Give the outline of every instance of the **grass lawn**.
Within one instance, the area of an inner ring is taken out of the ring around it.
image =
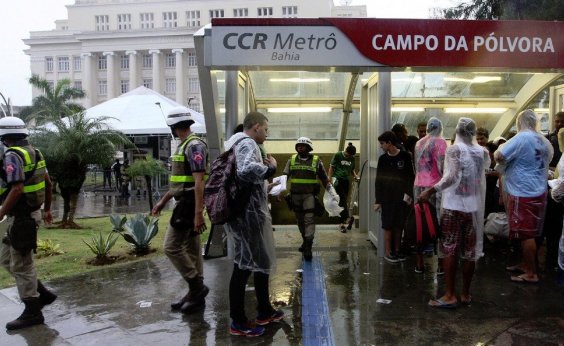
[[[103,267],[87,263],[95,258],[94,254],[82,240],[90,242],[91,236],[101,231],[105,236],[111,231],[112,227],[109,217],[80,219],[75,221],[84,228],[79,230],[59,229],[48,229],[41,227],[38,232],[38,240],[44,240],[49,239],[60,246],[59,248],[64,254],[42,257],[40,250],[35,257],[35,265],[39,279],[46,281],[92,271],[98,270]],[[166,211],[161,214],[158,221],[159,230],[157,234],[151,241],[151,254],[137,257],[131,252],[132,246],[120,236],[115,245],[110,251],[109,256],[114,256],[118,259],[112,264],[104,265],[103,268],[117,266],[136,261],[144,260],[163,255],[162,245],[167,226],[171,215],[171,211]],[[12,276],[5,270],[0,270],[0,288],[14,286],[15,282]],[[206,231],[202,236],[202,245],[207,239],[210,231]]]

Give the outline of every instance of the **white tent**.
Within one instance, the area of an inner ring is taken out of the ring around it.
[[[120,131],[127,135],[151,135],[170,134],[170,129],[166,124],[166,115],[171,108],[178,107],[184,107],[193,117],[196,122],[191,128],[192,132],[197,133],[206,133],[204,115],[182,105],[146,87],[141,86],[120,96],[104,102],[86,110],[86,118],[110,117],[106,122],[112,129]]]

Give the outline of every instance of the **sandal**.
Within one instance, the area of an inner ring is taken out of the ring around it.
[[[449,303],[445,301],[441,298],[437,299],[431,299],[428,303],[429,306],[431,307],[447,309],[453,309],[457,308],[458,304],[458,302],[457,301],[450,303]]]

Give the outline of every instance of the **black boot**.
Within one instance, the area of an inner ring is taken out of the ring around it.
[[[298,250],[300,251],[298,252],[303,252],[305,247],[305,238],[302,234],[302,243]]]
[[[37,291],[39,294],[40,309],[41,309],[46,305],[48,305],[52,303],[57,299],[57,295],[48,290],[42,283],[40,280],[37,280]]]
[[[303,255],[305,261],[311,261],[312,259],[312,249],[313,239],[310,239],[306,238],[305,241],[305,243]]]
[[[205,305],[205,298],[209,292],[209,288],[203,283],[203,277],[199,276],[189,280],[188,281],[190,288],[190,292],[189,297],[181,307],[180,310],[184,313],[191,313],[196,311],[200,308]]]
[[[22,314],[16,319],[6,324],[6,330],[15,330],[24,328],[44,323],[44,319],[43,315],[41,311],[41,307],[40,302],[38,297],[34,297],[30,298],[21,299],[25,305],[25,308]]]
[[[173,310],[177,310],[181,309],[182,305],[189,300],[191,296],[190,291],[188,293],[181,298],[178,299],[171,302],[171,309]]]

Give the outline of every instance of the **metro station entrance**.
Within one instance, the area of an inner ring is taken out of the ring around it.
[[[212,159],[223,151],[223,143],[249,111],[261,111],[268,117],[272,133],[265,144],[267,151],[275,154],[292,153],[295,141],[300,136],[310,137],[315,145],[315,153],[332,154],[343,149],[347,142],[354,142],[360,150],[359,170],[363,171],[359,189],[359,226],[376,246],[383,237],[378,214],[373,211],[375,177],[378,158],[381,153],[377,137],[395,123],[404,123],[413,134],[418,122],[435,115],[443,121],[445,138],[449,139],[460,116],[475,118],[477,125],[490,128],[490,139],[506,134],[512,128],[515,115],[523,109],[532,108],[543,117],[543,130],[550,130],[551,116],[564,108],[564,24],[560,22],[516,21],[488,21],[321,18],[317,19],[215,19],[194,36],[206,125],[208,146]]]

